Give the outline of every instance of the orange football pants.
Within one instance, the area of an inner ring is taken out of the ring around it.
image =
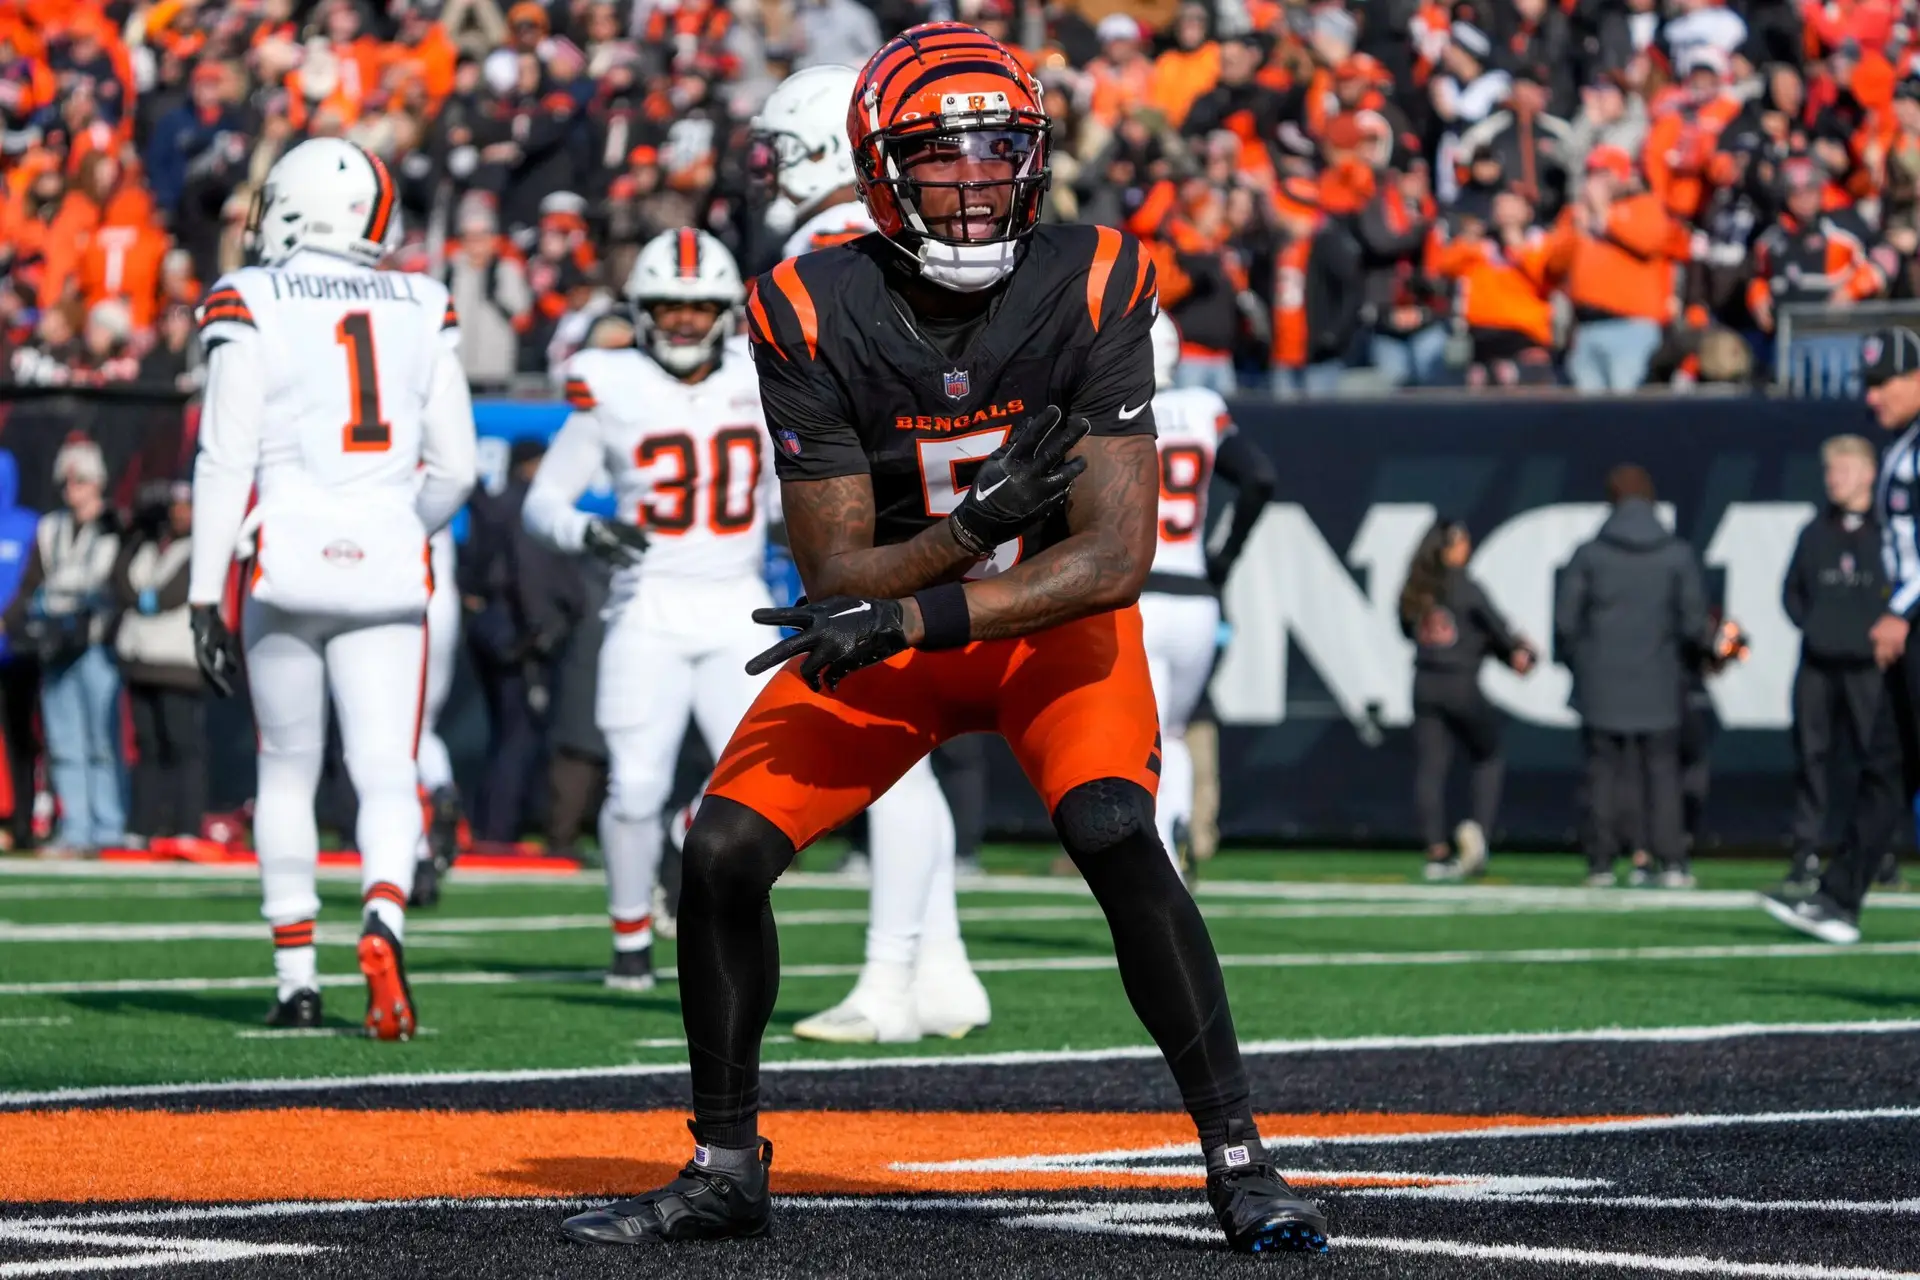
[[[795,658],[774,674],[733,735],[715,768],[707,791],[755,810],[802,848],[865,809],[919,760],[947,739],[969,732],[994,731],[1003,735],[1051,814],[1069,790],[1096,779],[1123,778],[1155,793],[1160,769],[1157,710],[1148,674],[1139,608],[1131,606],[1016,639],[976,642],[957,650],[904,652],[841,680],[837,691],[814,692],[797,674],[802,658]]]

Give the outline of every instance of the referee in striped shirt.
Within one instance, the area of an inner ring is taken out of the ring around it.
[[[1785,890],[1767,895],[1763,905],[1777,920],[1814,937],[1839,945],[1858,942],[1860,910],[1883,857],[1892,847],[1901,816],[1909,813],[1920,772],[1920,738],[1916,738],[1915,712],[1920,702],[1920,635],[1909,635],[1920,616],[1920,334],[1897,326],[1868,334],[1862,342],[1862,373],[1867,405],[1880,426],[1897,437],[1883,452],[1875,488],[1874,513],[1882,532],[1882,561],[1890,592],[1885,613],[1871,626],[1870,639],[1875,661],[1883,673],[1884,690],[1869,731],[1860,787],[1844,840],[1811,895],[1799,899]]]

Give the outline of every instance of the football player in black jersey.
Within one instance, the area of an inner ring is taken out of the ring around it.
[[[970,26],[942,22],[914,28],[881,48],[862,71],[849,107],[848,135],[875,234],[777,265],[750,292],[749,325],[794,557],[812,602],[754,616],[798,631],[754,662],[776,672],[723,753],[686,844],[679,935],[682,1000],[692,1070],[695,1158],[667,1187],[567,1220],[576,1238],[623,1243],[751,1235],[767,1230],[770,1144],[757,1137],[759,1048],[780,972],[768,890],[799,849],[859,811],[944,739],[978,730],[1001,732],[1048,807],[1061,840],[1107,915],[1127,996],[1170,1064],[1205,1151],[1208,1195],[1230,1245],[1245,1251],[1325,1249],[1326,1217],[1279,1178],[1259,1138],[1216,955],[1199,912],[1156,836],[1157,722],[1136,602],[1154,556],[1158,490],[1150,329],[1157,307],[1153,268],[1137,242],[1108,227],[1037,225],[1047,181],[1048,122],[1038,86],[1001,45]]]

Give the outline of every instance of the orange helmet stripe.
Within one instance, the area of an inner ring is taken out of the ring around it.
[[[690,227],[681,227],[678,238],[678,272],[681,278],[692,279],[698,275],[700,246],[697,231]]]
[[[371,152],[366,152],[376,180],[376,195],[373,211],[368,221],[365,239],[377,243],[384,243],[389,229],[394,202],[394,185],[383,161]]]

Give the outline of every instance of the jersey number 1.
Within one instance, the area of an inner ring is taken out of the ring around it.
[[[348,392],[351,415],[343,431],[344,452],[383,452],[391,447],[391,426],[382,419],[370,314],[363,310],[345,314],[336,325],[336,342],[346,348],[349,377]]]

